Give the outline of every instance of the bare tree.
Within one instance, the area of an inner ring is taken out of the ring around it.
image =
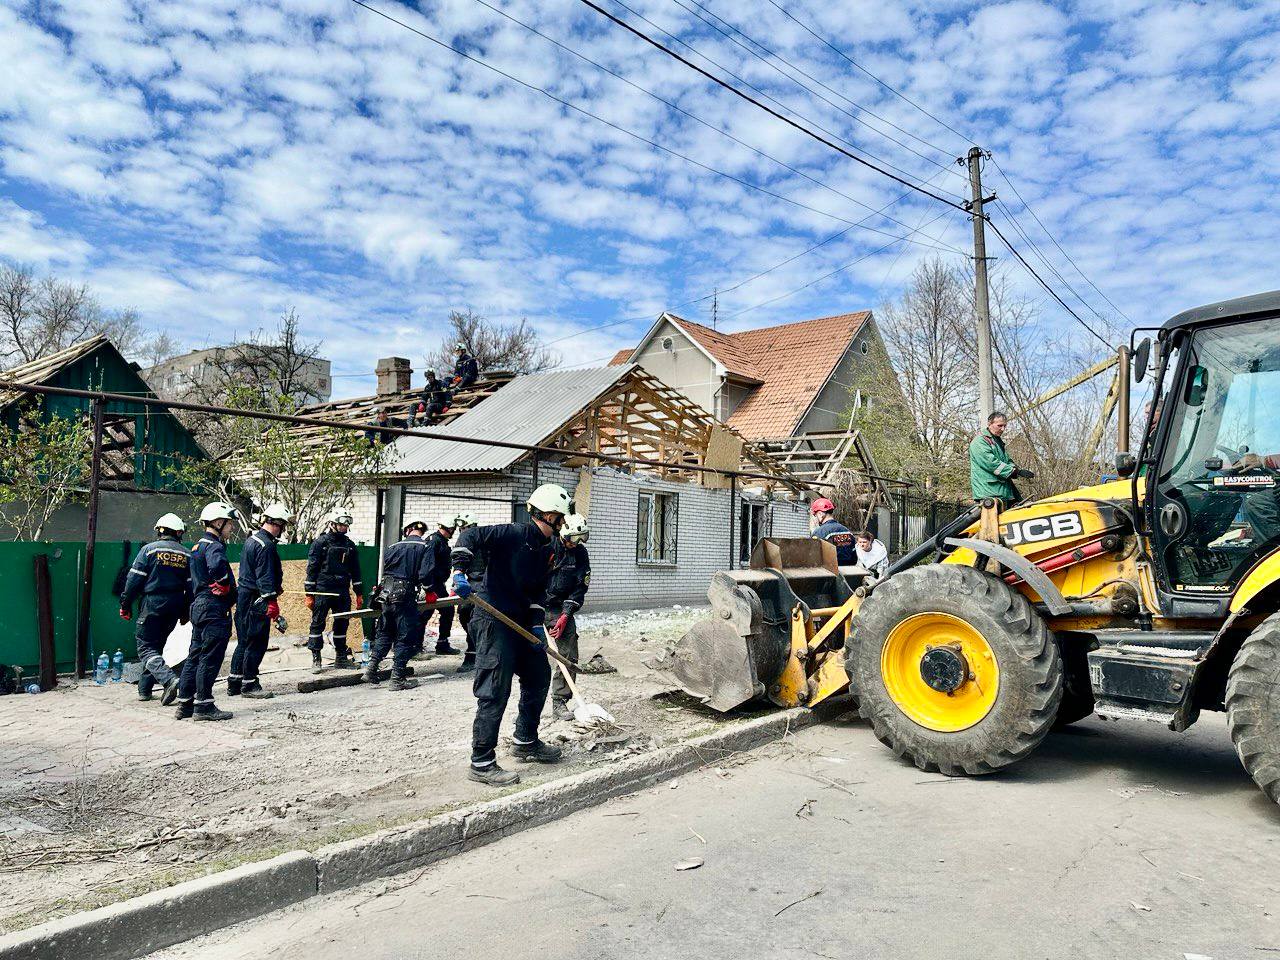
[[[152,367],[183,352],[183,347],[180,341],[174,337],[167,331],[161,331],[141,345],[139,352],[140,363],[144,366]]]
[[[441,374],[453,368],[456,344],[462,343],[478,361],[481,370],[507,370],[519,373],[532,373],[555,366],[560,360],[559,354],[542,344],[538,335],[525,319],[507,325],[493,321],[469,309],[462,311],[452,310],[449,316],[449,332],[444,336],[438,349],[424,357],[429,369],[434,369]]]

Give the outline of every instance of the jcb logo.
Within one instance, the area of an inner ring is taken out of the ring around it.
[[[1010,546],[1045,541],[1083,534],[1083,526],[1080,513],[1076,511],[1010,523],[1002,526],[1001,531],[1005,543]]]

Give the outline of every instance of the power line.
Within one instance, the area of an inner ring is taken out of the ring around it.
[[[776,0],[768,0],[769,3],[812,36],[831,50],[848,63],[893,94],[968,143],[975,142],[972,138],[963,133],[881,79],[834,45],[810,26],[796,17]]]
[[[898,183],[967,215],[968,211],[961,205],[898,175],[856,154],[800,123],[782,114],[683,56],[600,6],[592,0],[579,0],[585,5],[650,45],[693,70],[729,92],[762,110],[804,134],[838,152],[850,159],[891,179]],[[362,0],[352,0],[358,3]]]
[[[1076,271],[1103,299],[1109,305],[1122,317],[1132,325],[1133,322],[1082,270],[1049,230],[1030,205],[1022,196],[1012,181],[994,157],[991,161],[1002,178],[1008,185],[1024,208],[1041,228],[1049,239]]]

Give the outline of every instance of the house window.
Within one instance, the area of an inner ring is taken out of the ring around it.
[[[637,529],[637,563],[674,565],[677,561],[678,497],[675,493],[640,492],[638,502]]]
[[[739,504],[739,559],[743,562],[749,561],[753,548],[760,538],[767,535],[766,524],[766,509],[764,504],[745,501]]]

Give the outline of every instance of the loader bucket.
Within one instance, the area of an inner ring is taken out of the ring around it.
[[[852,590],[836,564],[835,549],[826,542],[810,538],[763,539],[756,543],[748,569],[723,571],[713,574],[708,592],[712,616],[693,625],[668,654],[651,664],[659,676],[721,713],[757,698],[770,697],[791,652],[791,616],[797,606],[808,609],[836,607],[851,596]]]

